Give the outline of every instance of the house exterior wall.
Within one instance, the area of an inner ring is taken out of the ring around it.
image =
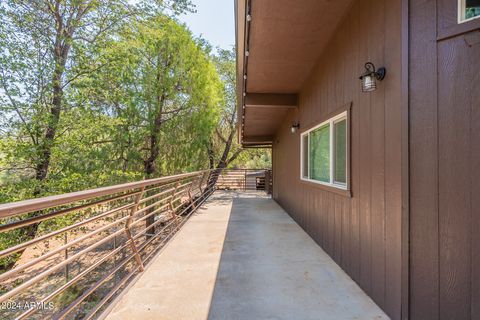
[[[402,245],[402,107],[401,0],[386,1],[380,0],[356,0],[349,10],[299,95],[300,100],[298,110],[290,111],[276,134],[273,147],[274,198],[312,237],[360,286],[393,319],[401,319]],[[350,180],[351,196],[300,179],[300,134],[292,134],[289,129],[293,121],[300,121],[300,133],[328,119],[329,115],[351,104],[350,129],[351,133]],[[378,67],[384,66],[387,70],[387,76],[374,93],[362,93],[359,78],[367,61],[371,61]]]
[[[457,24],[457,1],[437,0],[410,1],[410,68],[409,72],[410,184],[410,319],[416,320],[445,319],[480,319],[480,100],[480,18],[463,24]]]

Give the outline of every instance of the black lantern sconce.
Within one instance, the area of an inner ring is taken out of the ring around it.
[[[369,92],[374,91],[377,89],[376,80],[381,81],[385,78],[386,72],[386,68],[382,67],[377,70],[375,68],[374,64],[368,61],[365,65],[365,71],[359,78],[362,82],[362,92]]]
[[[297,122],[293,122],[291,128],[291,133],[294,134],[295,134],[300,127],[300,124]]]

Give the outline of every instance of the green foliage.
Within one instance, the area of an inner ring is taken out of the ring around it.
[[[112,40],[102,54],[110,62],[108,66],[89,79],[80,83],[78,88],[81,96],[88,96],[92,105],[101,106],[104,113],[112,115],[118,121],[115,129],[111,131],[114,142],[111,152],[117,155],[118,163],[123,163],[123,170],[144,173],[144,163],[157,146],[158,156],[155,160],[157,171],[154,175],[163,175],[181,171],[204,168],[206,157],[204,147],[216,123],[223,99],[220,80],[205,48],[201,42],[194,40],[189,30],[173,19],[165,16],[156,16],[130,26],[121,32],[118,39]],[[152,139],[156,140],[155,146],[152,145]]]
[[[245,149],[239,156],[235,161],[230,164],[231,169],[232,168],[259,169],[272,168],[271,149]]]
[[[24,240],[21,234],[20,230],[12,230],[4,233],[0,233],[0,250],[4,250],[17,244]],[[16,253],[0,259],[0,273],[2,273],[10,268],[20,256],[20,254]]]
[[[69,287],[61,294],[54,300],[56,305],[65,306],[70,304],[71,303],[80,296],[83,292],[79,285],[73,285]]]
[[[89,9],[76,27],[76,38],[71,40],[72,53],[67,60],[64,83],[64,106],[55,138],[50,147],[51,161],[47,178],[43,182],[33,181],[41,155],[45,129],[50,120],[49,111],[52,99],[51,80],[56,64],[51,49],[56,24],[49,7],[56,1],[40,0],[28,3],[18,0],[10,0],[0,6],[0,14],[3,23],[0,27],[0,43],[3,53],[0,57],[0,189],[0,201],[7,202],[38,196],[139,179],[144,176],[143,165],[148,134],[157,135],[162,148],[158,162],[159,174],[204,167],[206,156],[203,147],[215,124],[222,100],[221,85],[209,56],[208,47],[201,41],[194,40],[190,32],[181,24],[161,13],[162,8],[175,13],[192,10],[192,2],[183,0],[165,1],[136,1],[129,4],[122,1],[57,1],[63,12],[74,12],[89,2]],[[153,132],[154,116],[160,106],[156,100],[160,94],[165,100],[163,126],[158,132]],[[192,164],[192,154],[197,155],[199,160]]]

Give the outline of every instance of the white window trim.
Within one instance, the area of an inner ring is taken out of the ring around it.
[[[348,112],[345,111],[311,128],[300,134],[300,178],[301,180],[332,187],[344,190],[348,190],[349,184],[348,185],[349,177],[348,162],[349,156],[349,125]],[[330,137],[330,182],[325,182],[312,179],[303,176],[304,168],[303,169],[304,161],[304,149],[303,138],[307,135],[307,155],[308,167],[306,172],[309,177],[310,173],[310,137],[309,133],[329,123]],[[346,139],[346,183],[334,182],[335,165],[334,156],[334,124],[345,119],[346,121],[346,128],[347,132]]]
[[[465,19],[466,1],[467,0],[458,0],[458,24],[460,24],[468,22],[480,18],[480,16],[473,17],[468,19]]]

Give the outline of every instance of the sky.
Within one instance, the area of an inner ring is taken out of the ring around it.
[[[234,0],[195,0],[191,1],[196,5],[196,13],[191,13],[178,17],[182,22],[186,23],[195,36],[201,36],[207,40],[211,44],[215,47],[219,47],[223,49],[230,49],[235,43],[234,7]]]

